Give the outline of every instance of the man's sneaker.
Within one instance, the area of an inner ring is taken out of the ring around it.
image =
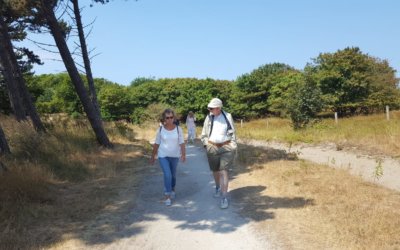
[[[220,207],[221,209],[225,209],[228,208],[229,204],[228,199],[225,197],[221,199]]]
[[[167,198],[164,202],[166,206],[171,206],[172,202],[170,198]]]
[[[172,199],[175,199],[176,198],[176,194],[173,190],[170,195],[171,200]]]
[[[213,196],[216,198],[222,197],[221,196],[221,189],[220,188],[216,188],[215,192]]]

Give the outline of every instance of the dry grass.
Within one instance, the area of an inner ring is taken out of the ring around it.
[[[129,125],[130,128],[134,130],[136,134],[135,135],[137,139],[140,139],[150,141],[154,140],[156,136],[156,134],[159,128],[159,124],[155,122],[151,123],[149,123],[151,122],[140,125]]]
[[[0,249],[36,249],[53,245],[68,246],[65,242],[73,239],[84,243],[90,243],[90,239],[84,238],[80,233],[88,222],[106,213],[108,218],[114,218],[118,223],[119,216],[134,206],[133,201],[141,180],[146,172],[147,159],[145,155],[148,149],[148,143],[134,139],[135,135],[129,125],[111,123],[106,125],[107,131],[116,148],[112,150],[106,150],[98,146],[90,129],[86,123],[67,120],[63,116],[48,122],[49,130],[48,134],[40,135],[34,132],[29,123],[18,123],[7,117],[1,117],[2,126],[8,138],[13,155],[0,159],[10,169],[5,172],[0,172]],[[98,232],[99,228],[107,226],[107,220],[95,220],[99,223],[93,226],[93,230]]]
[[[290,125],[290,121],[286,119],[271,118],[258,120],[245,123],[242,129],[237,123],[238,137],[242,139],[274,140],[292,143],[298,142],[317,143],[331,142],[336,144],[340,148],[352,147],[374,154],[381,154],[396,157],[400,157],[400,111],[391,112],[391,118],[388,122],[383,114],[380,114],[339,119],[338,125],[331,119],[326,119],[304,130],[294,131]]]
[[[242,201],[242,215],[256,221],[261,231],[265,232],[266,237],[273,237],[268,233],[271,231],[275,232],[274,236],[278,237],[277,248],[288,249],[400,249],[400,193],[393,191],[368,183],[357,177],[349,175],[346,171],[330,168],[302,161],[296,161],[278,160],[286,158],[281,153],[272,149],[267,153],[262,149],[241,145],[241,159],[257,158],[257,161],[241,161],[235,172],[236,176],[232,183],[231,188],[234,199]]]

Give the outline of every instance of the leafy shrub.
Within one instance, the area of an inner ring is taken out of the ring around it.
[[[321,111],[323,106],[323,102],[321,92],[319,88],[312,82],[304,82],[306,83],[301,83],[294,87],[290,93],[290,97],[288,101],[288,112],[291,119],[294,129],[298,129],[306,127],[311,121],[316,121],[317,113]]]

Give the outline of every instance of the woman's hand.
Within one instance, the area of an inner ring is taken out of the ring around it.
[[[151,165],[154,165],[155,161],[155,157],[156,156],[152,155],[149,162],[150,162]]]
[[[186,161],[186,156],[187,155],[183,154],[181,156],[181,161],[184,162]]]
[[[150,162],[150,163],[152,166],[155,162],[155,158],[157,154],[159,146],[158,144],[154,143],[153,146],[152,154],[150,155],[152,155],[149,162]]]

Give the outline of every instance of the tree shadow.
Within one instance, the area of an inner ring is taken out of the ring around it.
[[[230,194],[235,201],[235,205],[238,207],[239,212],[241,215],[254,221],[262,221],[275,218],[274,213],[270,211],[282,208],[299,208],[314,205],[314,199],[306,199],[303,197],[296,197],[292,198],[286,197],[274,197],[263,195],[262,196],[262,192],[268,187],[258,185],[260,186],[248,186],[235,189],[230,191]]]

